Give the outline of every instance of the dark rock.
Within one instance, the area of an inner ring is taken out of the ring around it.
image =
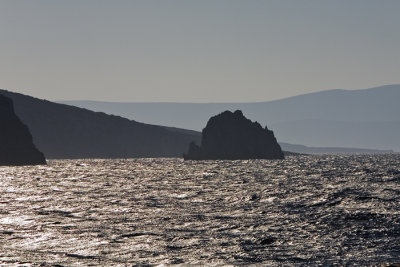
[[[240,159],[283,159],[284,155],[273,133],[267,127],[263,128],[258,122],[254,122],[244,117],[241,111],[238,110],[234,112],[226,111],[218,115],[211,118],[202,132],[201,146],[196,145],[194,142],[190,143],[188,153],[184,155],[184,160],[206,160],[227,159],[231,160]]]
[[[37,149],[33,143],[32,137],[28,129],[15,114],[12,100],[0,94],[0,165],[30,165],[47,164],[43,154]]]

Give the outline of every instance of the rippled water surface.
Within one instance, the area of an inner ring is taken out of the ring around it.
[[[221,161],[185,162],[179,159],[81,160],[50,161],[48,166],[22,167],[0,167],[0,265],[70,266],[89,265],[116,266],[174,264],[243,265],[380,265],[400,263],[400,155],[365,156],[292,156],[282,161]]]

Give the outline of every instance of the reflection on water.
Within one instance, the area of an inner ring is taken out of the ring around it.
[[[257,265],[362,265],[400,263],[400,155],[363,156],[292,156],[283,161],[221,161],[185,162],[179,159],[82,160],[50,161],[48,166],[24,167],[0,167],[0,265],[30,265],[55,266],[88,265],[123,266],[129,264],[156,265],[160,264]]]

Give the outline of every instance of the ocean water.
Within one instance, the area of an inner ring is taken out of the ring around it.
[[[387,265],[400,263],[400,154],[387,155],[323,156],[291,156],[284,160],[215,161],[187,162],[180,159],[67,160],[50,160],[48,166],[18,167],[0,167],[0,266],[143,266],[204,264],[210,266],[243,265],[266,266],[334,266]]]

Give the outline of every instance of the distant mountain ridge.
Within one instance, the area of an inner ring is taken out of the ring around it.
[[[31,131],[35,145],[50,159],[83,158],[119,158],[152,157],[182,157],[191,141],[199,141],[200,137],[196,132],[141,123],[117,116],[105,114],[63,104],[56,103],[0,89],[0,94],[13,99],[15,112]]]
[[[379,154],[394,153],[394,151],[392,150],[383,150],[369,149],[365,149],[346,147],[310,147],[302,145],[294,144],[290,144],[281,142],[279,143],[281,147],[284,151],[285,151],[303,154]]]
[[[399,140],[400,132],[400,85],[388,85],[374,88],[355,90],[343,90],[339,89],[316,92],[268,102],[246,103],[121,103],[86,101],[59,101],[65,103],[121,116],[160,125],[166,125],[200,131],[211,115],[220,113],[225,110],[242,110],[246,117],[264,124],[268,124],[274,131],[279,141],[316,147],[342,147],[365,148],[400,151],[400,144]]]

